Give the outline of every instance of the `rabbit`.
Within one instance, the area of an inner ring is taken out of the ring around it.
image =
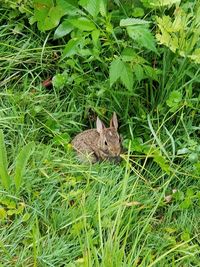
[[[96,124],[96,129],[92,129],[86,130],[76,135],[72,141],[72,146],[77,153],[79,159],[84,162],[89,160],[92,164],[98,161],[109,160],[115,159],[113,160],[120,161],[121,144],[120,137],[117,130],[118,128],[118,122],[117,117],[115,111],[110,121],[110,127],[106,128],[103,122],[97,117]]]

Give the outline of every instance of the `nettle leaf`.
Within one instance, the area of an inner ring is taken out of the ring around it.
[[[75,27],[83,31],[92,31],[96,29],[96,27],[94,23],[90,20],[84,17],[79,17],[75,19],[69,19],[69,22]]]
[[[140,81],[145,78],[144,71],[142,66],[138,64],[137,64],[133,66],[133,70],[138,81]]]
[[[140,25],[149,24],[150,22],[151,21],[142,20],[144,19],[132,18],[127,18],[125,19],[121,19],[120,22],[120,27],[124,27],[136,25]]]
[[[155,40],[152,34],[146,25],[137,25],[133,26],[128,26],[127,28],[127,32],[129,36],[141,46],[146,48],[152,51],[157,52],[157,50],[155,44]]]
[[[123,64],[125,64],[118,58],[114,60],[113,60],[111,64],[110,68],[109,72],[110,71],[109,75],[110,77],[110,88],[121,76],[121,72],[123,68]]]
[[[132,90],[133,84],[133,73],[130,66],[127,63],[123,62],[124,66],[123,70],[122,68],[121,78],[120,76],[121,81],[125,86],[128,90]]]
[[[121,59],[117,58],[118,59],[113,60],[110,67],[110,86],[111,86],[119,79],[125,86],[128,90],[131,90],[133,85],[133,73],[130,67],[127,63],[122,61]]]
[[[67,20],[64,21],[59,25],[54,34],[54,40],[60,38],[64,37],[65,36],[71,32],[74,28],[74,26]]]

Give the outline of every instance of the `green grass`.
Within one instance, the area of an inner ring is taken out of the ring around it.
[[[19,192],[15,191],[14,182],[7,190],[0,183],[0,266],[101,266],[105,267],[138,266],[199,266],[199,254],[200,244],[199,229],[200,225],[199,160],[194,160],[194,154],[199,152],[199,67],[164,48],[158,62],[161,72],[157,82],[148,79],[134,83],[134,91],[129,91],[121,85],[109,88],[107,62],[102,70],[96,70],[93,63],[73,59],[75,67],[68,70],[69,80],[64,89],[44,88],[41,84],[43,80],[65,70],[66,66],[55,60],[55,55],[61,53],[63,46],[55,42],[45,34],[41,34],[34,28],[25,27],[22,34],[13,35],[14,22],[0,25],[0,127],[3,131],[7,153],[9,176],[13,178],[17,156],[23,147],[30,142],[35,142],[35,149],[28,162]],[[79,164],[69,142],[77,132],[94,126],[94,117],[97,113],[106,123],[113,111],[117,112],[126,150],[122,155],[123,159],[119,166],[106,162],[89,165]],[[171,112],[166,102],[173,90],[182,93],[182,98],[177,109]],[[0,9],[2,23],[8,18],[9,10]],[[189,152],[181,154],[176,151],[187,148]],[[172,199],[168,203],[165,198],[171,195]]]

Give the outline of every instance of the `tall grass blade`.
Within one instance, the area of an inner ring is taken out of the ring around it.
[[[19,154],[18,155],[16,159],[16,166],[14,179],[16,190],[18,191],[22,183],[22,177],[28,160],[33,152],[35,148],[35,146],[34,142],[30,142],[30,143],[23,147]]]
[[[8,173],[8,169],[7,156],[5,144],[4,139],[4,135],[2,130],[0,130],[0,176],[3,187],[7,190],[9,189],[10,183],[10,178]]]

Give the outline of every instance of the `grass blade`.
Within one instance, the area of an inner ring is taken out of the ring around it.
[[[7,190],[9,189],[10,184],[10,180],[8,172],[8,168],[7,157],[6,149],[4,139],[4,135],[2,130],[0,130],[0,176],[2,183],[3,187]]]
[[[19,154],[18,155],[16,161],[16,166],[14,180],[16,188],[17,192],[18,191],[22,183],[22,178],[27,162],[34,150],[35,146],[34,142],[30,142],[30,143],[23,147]]]

